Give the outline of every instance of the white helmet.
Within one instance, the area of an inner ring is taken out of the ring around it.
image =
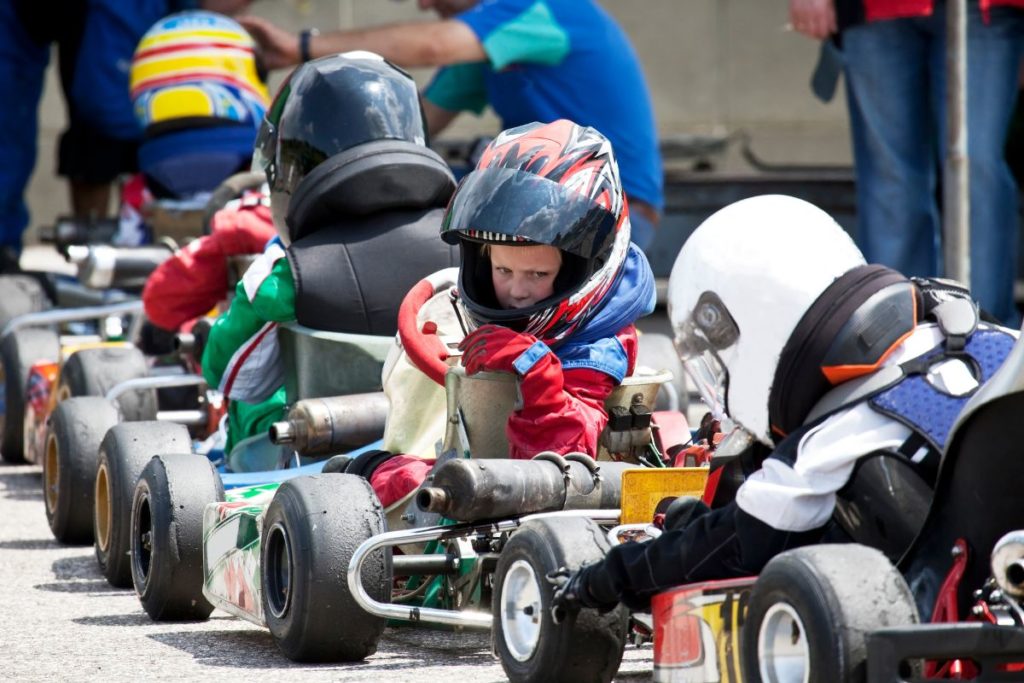
[[[731,420],[766,445],[800,425],[814,404],[831,386],[876,369],[886,355],[914,329],[917,307],[915,289],[905,277],[880,266],[869,266],[847,233],[824,211],[800,199],[776,194],[742,200],[723,208],[704,221],[686,241],[674,265],[669,284],[669,313],[677,347],[687,371],[713,413]]]

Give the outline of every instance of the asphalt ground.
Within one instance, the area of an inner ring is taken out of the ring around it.
[[[0,464],[0,651],[0,681],[78,680],[204,680],[301,679],[305,681],[406,681],[412,683],[436,683],[440,680],[485,682],[506,680],[499,662],[491,653],[488,632],[453,632],[410,627],[388,628],[375,655],[358,664],[307,665],[293,663],[279,653],[268,631],[216,610],[208,621],[196,623],[153,623],[142,609],[133,591],[111,588],[99,570],[91,546],[62,546],[53,539],[45,518],[40,467]],[[651,680],[653,650],[650,643],[640,648],[629,645],[617,680]]]

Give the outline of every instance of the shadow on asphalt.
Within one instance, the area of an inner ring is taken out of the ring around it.
[[[497,660],[490,654],[489,635],[476,633],[464,634],[443,633],[444,639],[438,640],[436,631],[404,629],[388,629],[379,644],[378,652],[365,661],[349,663],[308,664],[289,661],[277,648],[267,630],[227,630],[213,631],[204,629],[200,631],[182,631],[171,633],[149,634],[147,637],[192,655],[196,662],[213,667],[297,669],[364,671],[369,679],[384,676],[389,672],[409,670],[410,666],[429,663],[456,663],[460,665],[497,665]],[[118,618],[130,624],[127,616]]]
[[[0,550],[10,549],[11,550],[43,550],[58,549],[63,547],[51,538],[49,539],[20,539],[16,540],[0,541]]]
[[[93,616],[77,618],[72,620],[74,623],[89,626],[123,627],[128,626],[150,626],[154,623],[143,611],[130,614],[97,616]]]
[[[0,494],[5,498],[16,500],[42,500],[42,474],[41,470],[32,466],[20,465],[16,466],[8,465],[0,465]]]
[[[125,589],[113,588],[101,574],[91,547],[83,546],[81,550],[82,554],[74,557],[66,557],[54,561],[51,566],[55,581],[51,583],[37,584],[34,589],[62,593],[81,593],[116,594],[127,593]],[[55,543],[55,547],[66,549],[69,548]]]
[[[182,651],[191,655],[197,663],[213,667],[250,668],[256,669],[279,668],[291,668],[299,666],[308,666],[290,662],[278,651],[268,631],[258,630],[210,630],[205,629],[197,631],[181,631],[170,633],[147,634],[149,638]]]

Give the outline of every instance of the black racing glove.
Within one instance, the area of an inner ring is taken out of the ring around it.
[[[617,605],[617,601],[609,602],[603,602],[594,598],[586,587],[588,571],[593,564],[573,571],[563,567],[553,572],[548,573],[545,578],[554,588],[554,594],[552,598],[551,609],[552,620],[557,624],[584,608],[594,608],[604,611],[611,610]]]

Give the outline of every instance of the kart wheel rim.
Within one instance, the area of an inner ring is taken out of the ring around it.
[[[132,542],[131,540],[133,575],[140,590],[147,585],[151,566],[152,554],[152,541],[153,537],[151,509],[147,492],[144,488],[138,495],[138,500],[135,515],[132,521]]]
[[[524,560],[515,560],[505,575],[501,592],[500,613],[503,639],[509,652],[517,661],[527,661],[535,652],[542,632],[542,606],[541,593],[536,574],[532,566]]]
[[[35,412],[30,406],[26,406],[22,422],[22,452],[28,462],[37,462],[39,458],[36,445],[36,429]]]
[[[264,575],[266,583],[265,589],[269,610],[274,617],[281,618],[285,616],[289,609],[292,590],[293,565],[290,549],[290,541],[287,531],[281,523],[275,523],[267,535],[266,565]]]
[[[44,466],[44,478],[45,494],[44,498],[47,510],[51,515],[55,512],[59,498],[60,465],[59,448],[55,435],[50,434],[47,438]]]
[[[762,619],[758,635],[758,659],[761,679],[766,683],[805,683],[809,682],[810,666],[810,650],[807,639],[807,631],[795,609],[787,603],[776,603],[769,608]]]
[[[94,499],[94,517],[96,545],[104,554],[109,546],[112,523],[112,516],[110,482],[109,474],[105,462],[101,462],[96,475]]]

